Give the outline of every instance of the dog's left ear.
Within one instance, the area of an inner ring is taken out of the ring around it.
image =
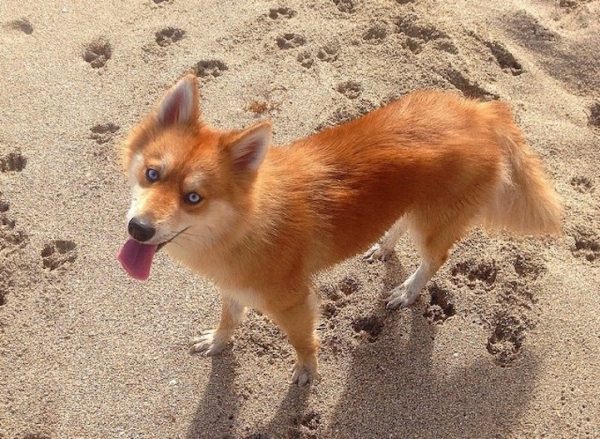
[[[178,123],[185,124],[195,122],[199,116],[199,102],[198,81],[195,75],[188,74],[176,83],[172,88],[168,90],[158,106],[157,119],[160,124],[166,126]]]
[[[234,141],[228,145],[228,150],[234,171],[240,173],[257,171],[265,157],[271,142],[272,136],[272,129],[271,122],[265,121],[257,124],[241,132]]]

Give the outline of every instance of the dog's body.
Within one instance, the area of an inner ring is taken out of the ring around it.
[[[168,92],[156,112],[134,130],[125,146],[125,163],[134,187],[134,200],[129,214],[131,234],[138,239],[141,232],[130,223],[138,220],[154,229],[153,237],[138,240],[154,245],[168,241],[167,252],[195,271],[214,280],[223,294],[223,308],[220,326],[195,340],[195,349],[212,355],[223,349],[243,315],[245,305],[264,311],[286,332],[298,355],[293,378],[302,385],[316,374],[318,341],[314,333],[318,312],[318,302],[310,287],[314,273],[363,251],[387,231],[382,241],[368,252],[367,259],[384,259],[391,253],[403,230],[409,230],[423,259],[421,266],[405,283],[393,290],[387,306],[410,305],[447,257],[450,247],[472,226],[478,224],[530,234],[559,233],[561,208],[553,189],[547,183],[537,158],[530,152],[506,105],[499,102],[482,103],[461,98],[449,92],[418,91],[356,120],[297,141],[285,148],[270,148],[271,124],[263,123],[239,132],[219,132],[199,120],[197,83],[195,77],[187,76]],[[159,179],[149,181],[148,169],[157,170]]]

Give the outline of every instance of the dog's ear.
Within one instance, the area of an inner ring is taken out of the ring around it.
[[[191,123],[196,121],[199,116],[199,102],[198,81],[195,75],[188,74],[176,83],[172,88],[168,90],[158,106],[157,119],[159,124],[166,126],[178,123]]]
[[[257,171],[263,161],[271,142],[272,136],[272,129],[270,121],[264,121],[257,124],[239,133],[233,141],[229,144],[227,148],[232,164],[234,172],[238,173],[251,172]]]

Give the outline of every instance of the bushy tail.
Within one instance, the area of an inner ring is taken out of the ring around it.
[[[519,128],[515,125],[510,110],[506,104],[499,102],[483,104],[492,106],[496,121],[495,125],[498,141],[504,155],[505,165],[505,173],[499,186],[497,195],[486,211],[484,217],[485,224],[494,228],[500,228],[517,233],[530,235],[551,234],[560,234],[563,210],[558,194],[554,191],[545,174],[540,160],[535,153],[531,151],[524,139]]]

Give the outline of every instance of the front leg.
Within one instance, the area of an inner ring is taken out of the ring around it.
[[[293,369],[292,382],[302,386],[318,377],[317,368],[318,364],[317,355],[319,345],[319,341],[316,335],[316,326],[318,314],[318,302],[317,298],[313,292],[309,291],[303,299],[294,305],[286,309],[279,311],[270,313],[273,319],[287,335],[290,342],[295,349],[297,358],[296,363]]]
[[[199,336],[192,339],[192,351],[202,353],[208,356],[219,354],[226,346],[231,339],[234,332],[237,327],[241,322],[245,313],[245,307],[235,300],[229,297],[223,297],[221,316],[219,324],[217,328],[203,331]]]

